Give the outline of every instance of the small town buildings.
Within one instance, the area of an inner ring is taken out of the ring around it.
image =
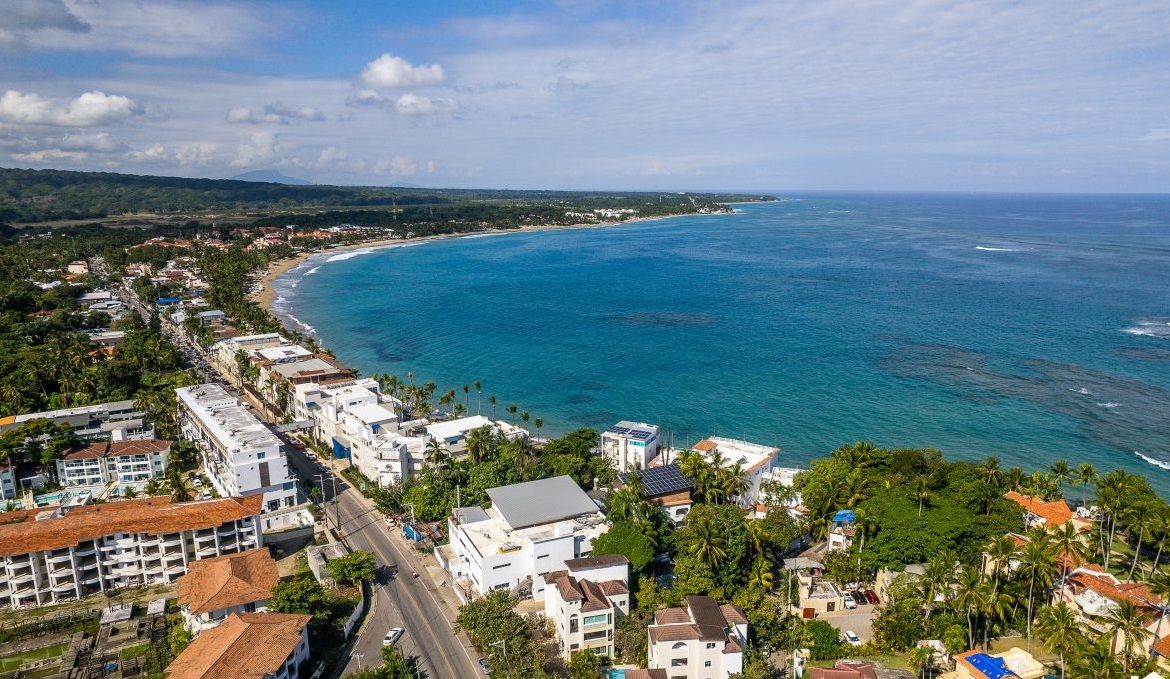
[[[740,505],[746,508],[754,505],[758,501],[762,482],[768,477],[770,469],[774,466],[781,449],[775,447],[727,438],[711,436],[698,442],[690,448],[710,461],[719,460],[725,469],[739,465],[740,475],[746,486],[742,495],[738,498]]]
[[[631,474],[638,474],[644,491],[643,496],[649,503],[664,510],[675,524],[681,524],[692,507],[693,502],[691,494],[693,482],[682,473],[676,462],[662,467],[650,467],[635,471],[619,472],[619,479],[624,483],[628,483]]]
[[[1023,510],[1025,523],[1028,529],[1043,528],[1049,531],[1055,530],[1070,522],[1080,531],[1088,531],[1091,527],[1091,521],[1076,515],[1063,499],[1046,501],[1039,497],[1023,495],[1015,491],[1010,491],[1003,497],[1020,505]]]
[[[479,507],[456,508],[449,520],[450,543],[435,550],[440,563],[451,575],[456,593],[465,600],[497,590],[525,593],[530,590],[535,599],[543,601],[545,586],[543,574],[566,569],[566,561],[590,556],[593,539],[606,530],[606,521],[596,505],[568,475],[494,488],[486,491],[493,504],[486,510]]]
[[[87,262],[83,260],[77,260],[67,264],[66,269],[66,273],[74,275],[87,275],[90,271],[89,266]]]
[[[179,413],[178,422],[183,436],[197,443],[202,455],[206,473],[213,487],[223,496],[263,495],[263,522],[266,532],[313,523],[313,518],[298,501],[298,491],[294,477],[290,475],[284,452],[276,435],[235,398],[217,384],[210,383],[176,389]]]
[[[111,482],[121,486],[142,484],[152,479],[163,478],[172,441],[152,439],[139,441],[95,442],[69,451],[56,461],[57,477],[60,484],[66,487],[106,485]]]
[[[655,425],[622,420],[602,433],[600,439],[602,453],[616,470],[620,472],[646,468],[659,453],[661,446],[660,428]]]
[[[665,669],[669,678],[704,679],[727,679],[730,675],[743,672],[743,652],[747,645],[748,625],[746,616],[742,610],[730,604],[720,606],[713,598],[705,596],[687,596],[683,607],[661,609],[655,612],[653,623],[648,626],[647,664],[650,669]]]
[[[892,600],[896,591],[899,586],[909,586],[919,581],[926,574],[926,564],[909,564],[900,569],[880,568],[875,576],[874,589],[880,600],[884,602]],[[941,599],[946,595],[938,595]]]
[[[847,551],[852,546],[856,527],[854,523],[855,519],[855,512],[851,510],[840,510],[834,516],[828,534],[827,551]]]
[[[956,667],[954,671],[941,675],[941,679],[1003,679],[1008,676],[1017,679],[1040,679],[1048,674],[1044,665],[1023,649],[1013,647],[1004,652],[993,654],[973,650],[955,655]]]
[[[796,601],[792,605],[793,613],[805,619],[813,619],[820,615],[844,609],[844,594],[830,579],[823,577],[826,568],[822,563],[807,557],[795,557],[783,560],[783,566],[786,571],[797,573],[796,585],[798,589]]]
[[[1102,567],[1094,564],[1084,564],[1070,570],[1054,593],[1054,598],[1068,604],[1077,614],[1084,628],[1095,636],[1108,634],[1111,616],[1117,612],[1122,601],[1127,601],[1137,606],[1144,614],[1144,627],[1151,637],[1160,636],[1159,619],[1163,604],[1162,600],[1151,591],[1147,583],[1121,580]],[[1145,654],[1148,644],[1142,644],[1134,651]],[[1119,635],[1116,643],[1121,644],[1122,640]]]
[[[230,615],[222,624],[199,635],[167,668],[169,679],[297,679],[308,676],[301,668],[309,656],[309,649],[307,628],[311,615],[268,613],[239,613]]]
[[[145,440],[154,438],[154,426],[144,421],[145,412],[135,408],[132,400],[121,401],[10,416],[0,418],[0,433],[15,429],[33,420],[45,419],[57,425],[66,424],[71,426],[76,437],[82,440]]]
[[[573,652],[591,648],[599,655],[612,658],[614,654],[614,632],[617,619],[629,612],[628,559],[620,555],[607,555],[565,561],[565,570],[555,571],[542,575],[546,585],[544,603],[545,616],[555,631],[563,657],[568,658]]]
[[[287,342],[280,333],[265,333],[262,334],[239,336],[222,340],[213,344],[210,351],[212,357],[221,368],[233,374],[237,373],[236,366],[236,354],[240,351],[249,352],[259,349],[279,346]]]
[[[100,504],[17,511],[0,514],[0,606],[18,608],[56,603],[122,587],[175,582],[194,561],[261,547],[263,540],[259,520],[261,497],[227,498],[175,504],[168,498],[157,497]]]
[[[221,324],[228,322],[226,313],[221,310],[208,310],[199,312],[195,314],[198,323],[202,326]]]
[[[178,579],[178,601],[186,629],[195,634],[219,625],[231,614],[266,611],[268,600],[280,579],[276,562],[264,547],[193,562],[186,573]]]

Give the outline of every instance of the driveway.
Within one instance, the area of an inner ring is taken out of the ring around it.
[[[821,614],[816,617],[827,622],[842,631],[853,630],[864,643],[873,640],[872,620],[876,606],[866,605],[853,610],[844,610]]]

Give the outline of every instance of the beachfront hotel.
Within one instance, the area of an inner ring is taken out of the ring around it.
[[[542,575],[566,569],[568,561],[590,556],[593,540],[607,529],[606,520],[596,505],[568,475],[489,489],[487,493],[492,502],[488,509],[473,506],[456,508],[448,522],[450,542],[436,550],[436,557],[451,576],[457,595],[465,601],[498,590],[531,593],[536,600],[543,600],[546,583]]]
[[[267,426],[250,413],[248,409],[218,384],[211,383],[175,389],[178,402],[178,421],[182,436],[197,443],[202,455],[206,473],[216,491],[225,496],[263,495],[262,522],[265,531],[270,531],[312,524],[313,519],[303,505],[298,504],[298,492],[295,480],[289,473],[287,461],[279,439]]]
[[[196,561],[255,548],[264,544],[259,519],[261,500],[260,496],[227,498],[177,504],[159,497],[90,505],[18,511],[0,514],[0,607],[20,608],[57,603],[119,588],[174,582]]]

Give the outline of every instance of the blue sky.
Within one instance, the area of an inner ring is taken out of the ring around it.
[[[760,190],[812,189],[1165,192],[1170,184],[1170,12],[1165,0],[1120,2],[833,0],[810,2],[378,2],[182,2],[175,0],[6,0],[0,25],[0,166],[99,170],[187,176],[228,177],[248,170],[273,169],[321,183],[575,189]]]

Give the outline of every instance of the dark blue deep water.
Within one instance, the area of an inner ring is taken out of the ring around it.
[[[786,463],[802,464],[845,442],[866,437],[886,446],[933,446],[955,457],[999,456],[1005,466],[1041,467],[1058,458],[1146,474],[1165,495],[1169,493],[1170,441],[1170,197],[1110,196],[810,194],[767,204],[738,205],[734,215],[684,217],[606,228],[461,238],[406,247],[317,256],[279,280],[276,310],[308,324],[340,358],[367,373],[389,371],[437,381],[441,391],[481,379],[485,415],[489,393],[524,410],[544,419],[546,435],[626,419],[655,422],[669,428],[677,445],[711,433],[779,444]]]

